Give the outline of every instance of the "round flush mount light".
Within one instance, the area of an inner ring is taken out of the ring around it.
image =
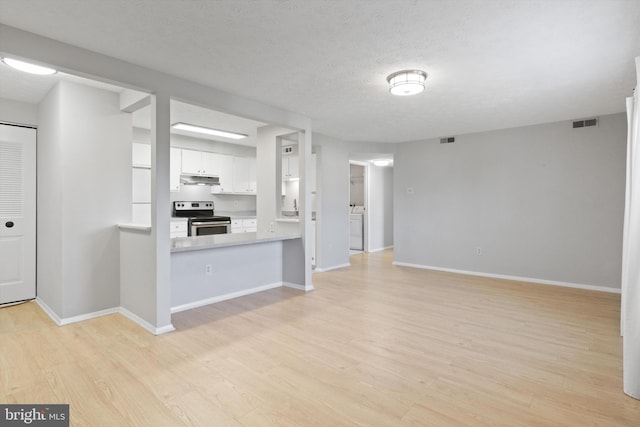
[[[424,83],[427,77],[427,73],[420,70],[402,70],[391,74],[387,77],[387,81],[390,85],[389,90],[393,95],[404,96],[414,95],[424,91],[425,87]]]
[[[56,74],[57,70],[47,67],[38,65],[23,61],[10,58],[3,57],[2,60],[5,64],[15,69],[25,72],[33,74],[42,75],[47,75]]]

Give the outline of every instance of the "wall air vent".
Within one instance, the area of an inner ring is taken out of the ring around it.
[[[586,119],[574,121],[572,122],[572,126],[574,129],[579,128],[597,126],[598,121],[597,118],[589,118],[591,119]]]
[[[455,137],[443,137],[445,138],[441,138],[440,141],[441,144],[454,143],[455,141]]]

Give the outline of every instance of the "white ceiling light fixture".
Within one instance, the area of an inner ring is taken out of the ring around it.
[[[174,129],[192,132],[210,135],[228,138],[235,139],[243,139],[248,137],[249,135],[232,132],[199,126],[189,124],[181,122],[179,122],[172,125]]]
[[[415,95],[425,90],[425,81],[427,77],[427,73],[420,70],[402,70],[391,74],[387,77],[387,81],[390,85],[389,90],[393,95],[404,96]]]
[[[5,64],[15,69],[32,74],[41,75],[50,75],[55,74],[58,70],[48,67],[42,66],[19,60],[11,58],[3,57],[2,60]]]

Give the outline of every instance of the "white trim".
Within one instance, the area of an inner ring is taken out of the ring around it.
[[[342,264],[323,268],[316,267],[315,271],[318,272],[325,272],[337,269],[346,267],[350,267],[352,265],[349,263],[344,263],[346,264]]]
[[[306,292],[311,291],[315,289],[312,284],[311,286],[306,287],[303,285],[297,284],[290,282],[282,282],[282,286]]]
[[[118,307],[113,307],[115,308],[111,308],[89,313],[79,315],[67,318],[62,318],[61,320],[60,327],[65,325],[79,322],[91,319],[108,315],[114,314],[118,312]]]
[[[235,292],[230,293],[209,298],[173,307],[171,307],[171,314],[196,308],[203,306],[252,294],[283,286],[283,282],[277,282],[275,283],[269,284],[257,287]]]
[[[148,331],[154,335],[159,335],[176,330],[171,324],[158,328],[154,326],[142,318],[123,307],[119,307],[118,312],[122,315],[140,326]]]
[[[369,253],[380,252],[385,250],[390,249],[394,247],[393,245],[389,246],[375,249],[369,251]]]
[[[36,297],[35,301],[46,314],[53,320],[56,325],[61,326],[61,320],[59,316],[39,297]]]
[[[161,328],[156,328],[138,316],[123,307],[116,307],[71,317],[67,318],[60,318],[41,298],[37,297],[35,301],[40,307],[54,322],[57,326],[62,326],[112,314],[120,313],[148,331],[155,335],[158,335],[175,330],[175,329],[172,325],[168,325]]]
[[[547,285],[574,288],[586,290],[596,291],[620,294],[622,290],[605,286],[590,285],[574,283],[524,277],[478,272],[430,266],[394,261],[393,265],[424,269],[476,276],[493,278]]]
[[[114,314],[118,312],[118,308],[116,307],[102,310],[98,311],[70,317],[66,318],[60,318],[40,297],[36,297],[35,301],[40,307],[58,326],[62,326],[87,320],[108,315]]]

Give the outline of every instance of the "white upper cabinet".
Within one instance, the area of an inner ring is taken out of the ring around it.
[[[234,160],[232,156],[212,153],[208,153],[210,156],[211,166],[213,169],[215,175],[219,176],[220,181],[220,185],[216,185],[212,186],[212,193],[231,193],[234,191],[233,180],[233,170]]]
[[[240,157],[234,157],[233,184],[235,193],[256,194],[257,188],[256,165],[256,158]]]
[[[178,148],[170,147],[170,192],[180,192],[180,179],[182,159],[182,150]]]
[[[219,174],[216,170],[218,165],[217,154],[208,152],[203,152],[194,150],[182,149],[181,170],[183,174],[206,175],[210,176]]]
[[[138,143],[132,142],[132,167],[140,167],[151,168],[151,146],[148,144]]]
[[[232,194],[256,194],[257,187],[256,168],[256,158],[242,157],[238,157],[222,154],[185,149],[181,149],[180,172],[184,174],[219,176],[220,185],[213,185],[210,191],[214,194],[234,193]]]
[[[193,174],[197,175],[202,174],[202,152],[199,151],[182,149],[181,164],[181,172],[187,174]]]
[[[132,168],[132,203],[151,203],[151,171],[147,168]]]
[[[201,174],[218,176],[219,174],[220,163],[217,154],[208,152],[201,152]]]
[[[298,156],[287,156],[282,158],[282,180],[289,180],[294,179],[299,177],[299,171]]]

